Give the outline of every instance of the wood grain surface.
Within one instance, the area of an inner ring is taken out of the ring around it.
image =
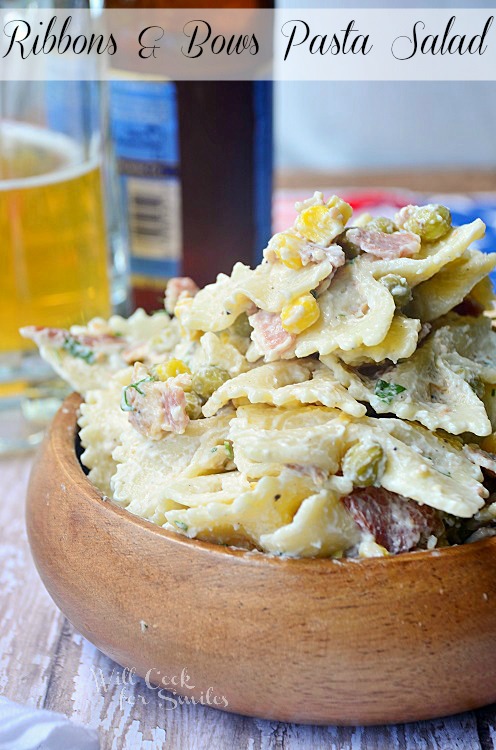
[[[431,170],[410,168],[360,171],[339,170],[322,172],[317,171],[283,170],[275,172],[275,186],[279,189],[323,190],[325,186],[331,186],[336,189],[353,188],[373,188],[402,189],[416,191],[423,193],[472,193],[496,191],[496,171],[492,169],[477,169],[461,168],[448,170],[444,169]]]
[[[220,712],[197,705],[174,705],[171,701],[172,695],[148,689],[142,680],[123,675],[122,670],[76,633],[58,611],[41,584],[31,560],[24,528],[24,502],[31,457],[0,460],[0,693],[16,701],[61,712],[73,719],[96,728],[99,732],[102,750],[225,750],[445,750],[496,750],[496,706],[440,720],[385,727],[315,727],[256,720]]]

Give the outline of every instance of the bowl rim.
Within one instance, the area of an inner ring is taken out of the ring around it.
[[[115,503],[98,490],[85,473],[75,450],[75,440],[78,430],[79,409],[83,399],[79,393],[73,392],[63,402],[54,418],[48,434],[45,439],[56,443],[56,452],[60,465],[70,482],[78,484],[85,492],[90,500],[97,503],[101,510],[109,515],[114,514],[122,520],[133,525],[146,533],[154,534],[165,539],[170,543],[197,550],[204,553],[226,556],[243,562],[270,565],[288,564],[302,568],[310,566],[318,572],[333,567],[364,565],[368,570],[391,565],[419,564],[428,559],[463,557],[485,547],[492,547],[496,545],[496,535],[476,542],[426,550],[413,551],[382,557],[358,558],[313,558],[307,557],[296,558],[268,553],[257,550],[248,550],[187,537],[166,529],[128,511]]]

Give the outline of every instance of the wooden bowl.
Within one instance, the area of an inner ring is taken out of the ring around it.
[[[397,557],[356,561],[286,560],[190,540],[155,526],[104,500],[84,475],[75,452],[76,419],[80,398],[73,394],[61,408],[39,454],[31,476],[27,509],[28,534],[37,568],[51,596],[79,632],[117,662],[158,684],[163,676],[175,678],[175,692],[215,705],[241,714],[283,721],[332,724],[371,724],[425,719],[476,708],[496,700],[496,538],[439,551],[403,554]]]

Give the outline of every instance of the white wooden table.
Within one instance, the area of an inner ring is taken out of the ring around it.
[[[102,654],[74,630],[50,599],[37,575],[29,551],[24,525],[24,502],[31,458],[0,459],[0,693],[16,701],[61,712],[98,730],[102,750],[321,750],[496,750],[496,706],[440,720],[386,727],[313,727],[258,720],[220,712],[200,705],[174,705],[174,696],[169,693],[161,696],[136,677],[126,675],[120,667]]]

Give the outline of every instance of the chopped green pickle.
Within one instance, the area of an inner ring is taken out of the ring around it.
[[[346,453],[342,462],[342,467],[343,475],[352,480],[354,485],[360,487],[365,487],[377,484],[384,472],[385,460],[383,449],[379,444],[373,443],[366,444],[356,443]]]
[[[213,366],[207,366],[194,373],[192,377],[192,389],[200,396],[206,400],[225,382],[230,378],[229,374],[226,370]]]

